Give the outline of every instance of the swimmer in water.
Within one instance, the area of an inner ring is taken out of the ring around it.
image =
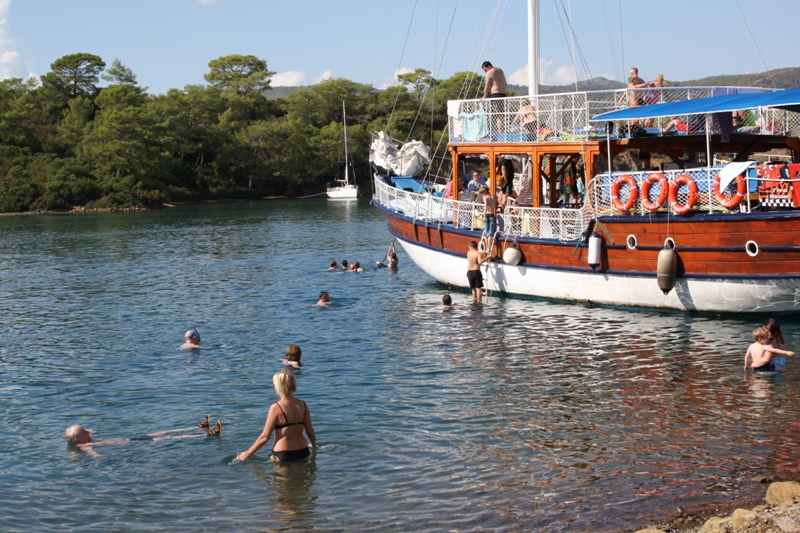
[[[350,271],[353,272],[362,272],[365,270],[359,265],[361,264],[357,261],[351,265]]]
[[[191,329],[193,330],[188,330],[185,334],[185,343],[181,345],[180,349],[199,349],[201,340],[199,334],[196,329]]]
[[[337,262],[336,261],[332,261],[329,268],[326,270],[337,270],[338,268]]]
[[[293,344],[288,347],[285,352],[285,358],[283,362],[284,365],[299,369],[302,365],[300,361],[302,353],[301,348],[297,345]]]
[[[319,301],[314,305],[321,306],[329,306],[330,300],[331,299],[329,293],[325,291],[322,291],[319,296]]]
[[[450,307],[453,305],[451,296],[449,294],[445,294],[442,298],[443,305],[446,307]]]
[[[296,378],[289,370],[281,370],[272,377],[273,385],[280,400],[270,406],[263,430],[248,450],[237,455],[233,462],[245,461],[268,442],[274,433],[273,451],[269,458],[273,461],[292,461],[307,458],[310,454],[309,447],[316,448],[316,438],[308,406],[305,402],[293,396],[297,388]],[[304,437],[304,432],[308,436],[308,440]]]
[[[342,260],[341,263],[341,268],[346,271],[348,267],[348,261],[346,260]]]
[[[185,428],[151,433],[141,437],[108,439],[92,440],[91,432],[78,425],[68,427],[65,434],[69,447],[86,452],[95,457],[101,455],[94,450],[92,446],[105,445],[119,445],[134,442],[154,442],[166,440],[175,440],[200,437],[204,435],[194,432],[199,429],[203,431],[206,436],[217,436],[221,433],[222,425],[219,420],[213,428],[209,428],[209,414],[204,420],[194,428]]]

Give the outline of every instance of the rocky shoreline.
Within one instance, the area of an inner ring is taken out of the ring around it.
[[[760,504],[748,509],[736,508],[726,514],[707,517],[702,514],[688,514],[678,507],[678,516],[667,523],[644,529],[638,530],[634,533],[800,533],[800,482],[774,482],[769,485],[765,498],[766,504]]]
[[[247,199],[225,199],[205,200],[185,201],[165,203],[159,206],[153,206],[147,207],[143,205],[138,205],[126,207],[94,208],[88,208],[81,206],[76,206],[69,210],[44,210],[20,212],[12,212],[0,213],[0,217],[5,216],[30,216],[53,215],[75,215],[96,214],[117,213],[138,212],[172,208],[176,207],[192,205],[235,203],[243,203],[261,200],[270,200],[285,199],[288,197],[280,196],[275,196],[271,197],[266,197]]]

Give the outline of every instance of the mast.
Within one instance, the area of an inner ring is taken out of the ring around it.
[[[345,158],[345,182],[349,185],[349,155],[347,143],[347,134],[346,117],[345,102],[343,99],[343,116],[344,136]]]
[[[535,96],[539,94],[539,59],[540,55],[539,50],[539,0],[528,0],[528,72],[529,96]]]

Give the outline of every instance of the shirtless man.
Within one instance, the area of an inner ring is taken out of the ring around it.
[[[194,428],[187,428],[151,433],[140,437],[93,440],[90,432],[79,425],[74,425],[67,428],[65,435],[69,446],[80,451],[86,452],[95,458],[101,455],[92,448],[93,445],[117,445],[135,442],[152,442],[200,437],[204,435],[195,433],[198,427],[207,436],[218,436],[221,432],[222,426],[219,420],[214,428],[209,428],[209,418],[207,414],[205,419]]]
[[[469,249],[467,253],[468,267],[467,277],[473,298],[473,302],[480,303],[482,298],[483,278],[480,266],[491,257],[488,253],[484,258],[478,250],[478,244],[474,241],[470,241],[469,245]]]
[[[482,69],[486,74],[485,86],[483,98],[503,98],[507,96],[507,83],[504,73],[501,68],[493,67],[490,61],[485,61],[482,65]],[[493,101],[491,104],[491,113],[496,116],[497,132],[501,134],[504,130],[503,123],[503,115],[505,111],[505,103],[502,101]]]
[[[481,186],[478,193],[482,196],[484,208],[484,230],[482,236],[488,240],[493,236],[496,230],[496,220],[497,198],[491,194],[486,186]]]
[[[199,334],[196,329],[193,328],[192,330],[188,330],[185,334],[185,343],[181,345],[180,349],[188,350],[199,349],[201,340]]]

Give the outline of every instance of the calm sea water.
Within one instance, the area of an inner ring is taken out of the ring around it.
[[[372,268],[392,241],[381,214],[367,204],[306,200],[203,206],[134,214],[0,218],[0,415],[5,435],[0,444],[0,529],[7,531],[59,531],[86,527],[106,531],[508,531],[630,531],[669,516],[679,504],[689,508],[763,496],[764,487],[749,481],[756,473],[797,480],[800,431],[800,358],[790,359],[784,375],[747,376],[741,369],[750,331],[763,317],[722,317],[627,311],[494,297],[475,307],[466,292],[454,292],[455,307],[445,312],[439,303],[447,288],[430,281],[401,251],[398,271]],[[249,446],[261,430],[269,405],[277,399],[270,382],[287,344],[302,345],[304,368],[298,375],[298,394],[310,407],[321,450],[307,463],[271,464],[266,447],[251,461],[231,466],[232,457]],[[198,423],[207,412],[224,423],[222,437],[98,447],[100,458],[67,449],[63,430],[75,422],[95,430],[95,438],[132,437]],[[194,354],[178,350],[184,331],[194,325],[201,332],[204,348]],[[330,260],[358,260],[368,269],[360,275],[324,271]],[[800,321],[788,318],[782,323],[790,347],[799,347]],[[320,290],[329,290],[334,301],[329,309],[312,307]]]

